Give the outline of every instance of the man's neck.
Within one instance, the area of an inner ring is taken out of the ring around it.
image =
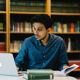
[[[45,46],[48,44],[49,36],[49,35],[48,33],[44,40],[41,40],[42,45]]]

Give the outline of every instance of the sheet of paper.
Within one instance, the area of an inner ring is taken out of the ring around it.
[[[68,68],[64,69],[61,71],[63,74],[67,74],[79,67],[79,65],[74,64],[72,65]]]
[[[61,75],[61,77],[64,76],[65,76],[72,71],[79,67],[79,65],[74,64],[72,65],[68,68],[64,69],[61,71],[54,71],[54,76],[56,76],[60,77]]]

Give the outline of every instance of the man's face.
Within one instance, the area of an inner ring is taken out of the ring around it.
[[[48,30],[45,28],[44,24],[39,23],[35,22],[37,23],[33,23],[33,32],[37,40],[44,40],[48,34]]]

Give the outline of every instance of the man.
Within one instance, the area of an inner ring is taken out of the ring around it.
[[[35,69],[50,69],[57,70],[61,70],[68,67],[68,60],[67,56],[64,42],[62,38],[53,34],[50,34],[49,32],[52,25],[52,23],[51,19],[48,15],[44,14],[40,14],[42,15],[37,15],[32,18],[31,23],[32,23],[32,27],[34,35],[25,39],[23,43],[20,51],[15,60],[16,64],[16,65],[19,69],[20,70]]]

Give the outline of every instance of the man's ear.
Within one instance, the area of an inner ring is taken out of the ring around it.
[[[49,34],[51,30],[51,29],[52,28],[48,28],[47,30]]]

